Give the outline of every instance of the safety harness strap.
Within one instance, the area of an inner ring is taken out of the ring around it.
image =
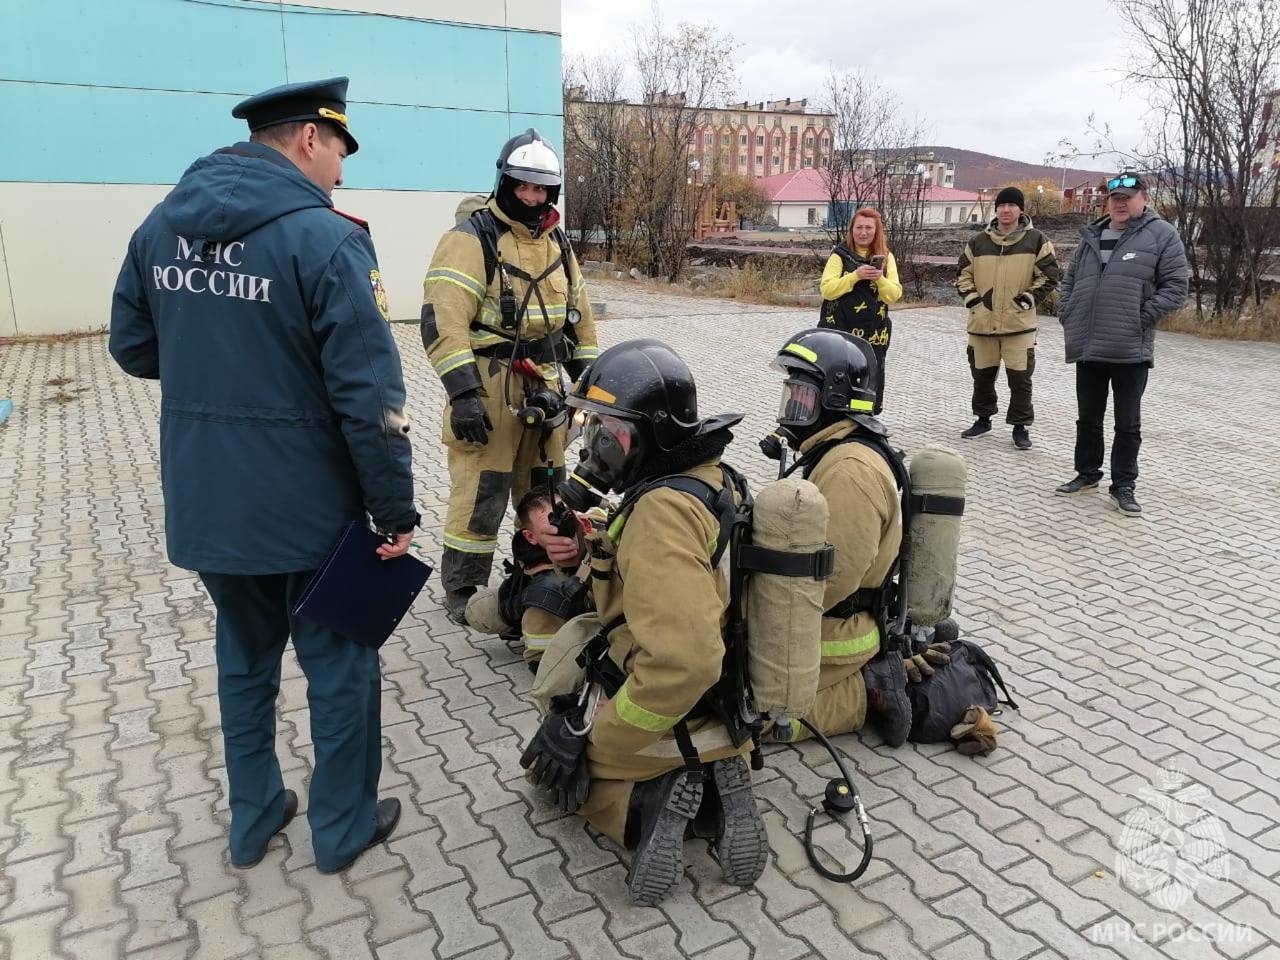
[[[608,697],[613,699],[622,688],[627,678],[625,673],[614,661],[609,654],[609,635],[626,622],[625,615],[620,614],[608,622],[584,647],[577,659],[588,682],[599,683]],[[686,721],[682,718],[671,728],[683,760],[689,781],[695,783],[703,782],[704,774],[701,759],[690,735]]]

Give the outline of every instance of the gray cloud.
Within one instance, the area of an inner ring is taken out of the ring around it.
[[[829,69],[864,69],[880,77],[897,95],[907,115],[925,120],[929,142],[1038,162],[1065,137],[1083,145],[1088,115],[1111,125],[1118,145],[1129,148],[1140,139],[1146,99],[1122,80],[1131,59],[1130,44],[1108,0],[1006,0],[957,6],[937,0],[857,6],[835,3],[780,4],[758,0],[662,0],[660,13],[669,25],[683,20],[712,23],[738,41],[738,87],[744,99],[817,98]],[[607,4],[594,0],[563,0],[563,32],[565,56],[603,53],[620,56],[629,46],[629,26],[649,16],[641,4]]]

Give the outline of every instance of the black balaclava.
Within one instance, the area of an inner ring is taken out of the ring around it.
[[[526,226],[534,235],[538,232],[549,205],[548,203],[533,207],[528,206],[516,196],[515,191],[517,182],[513,178],[505,176],[501,179],[499,188],[496,196],[499,208],[507,217]]]

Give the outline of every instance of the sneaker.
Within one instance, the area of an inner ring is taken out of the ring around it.
[[[697,813],[703,797],[703,783],[689,782],[686,770],[682,768],[653,779],[637,783],[633,789],[629,817],[634,817],[639,832],[628,875],[628,892],[632,903],[643,906],[657,906],[675,886],[683,874],[683,846],[686,833]]]
[[[875,659],[862,668],[867,697],[868,713],[881,737],[891,747],[901,746],[907,739],[911,727],[912,717],[911,702],[906,690],[907,684],[906,672],[901,655],[892,650]]]
[[[978,417],[972,425],[960,434],[961,438],[972,439],[987,433],[992,429],[991,421],[989,417]]]
[[[1087,489],[1091,489],[1096,488],[1099,484],[1099,478],[1090,479],[1083,475],[1077,475],[1074,479],[1058,486],[1055,491],[1058,495],[1071,495]]]
[[[1143,510],[1135,497],[1133,487],[1121,487],[1111,491],[1110,498],[1111,504],[1125,516],[1139,516]]]
[[[1024,450],[1031,449],[1032,443],[1027,426],[1021,425],[1015,425],[1012,432],[1012,439],[1015,447],[1020,450]]]
[[[759,879],[767,864],[769,850],[767,832],[752,791],[751,775],[746,761],[740,756],[732,756],[707,765],[711,784],[717,795],[713,798],[718,814],[718,826],[712,846],[712,853],[719,863],[726,883],[749,888]]]

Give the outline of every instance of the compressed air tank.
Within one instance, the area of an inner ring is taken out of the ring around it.
[[[909,618],[914,625],[929,627],[949,616],[952,609],[966,480],[965,463],[957,453],[944,447],[926,447],[912,456],[909,467],[912,495],[909,541],[909,560],[906,578]]]
[[[795,718],[809,714],[816,698],[821,656],[821,632],[825,582],[809,576],[787,576],[752,571],[747,582],[747,624],[749,673],[757,709],[774,721],[773,738],[783,741],[793,739],[798,729]],[[813,554],[825,547],[829,513],[827,500],[813,483],[798,477],[788,477],[765,486],[755,496],[751,538],[754,546],[798,554]]]

